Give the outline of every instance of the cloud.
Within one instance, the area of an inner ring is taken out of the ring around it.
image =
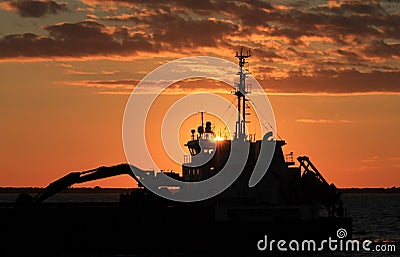
[[[48,36],[41,36],[31,33],[8,35],[0,39],[0,58],[31,57],[69,57],[102,56],[108,56],[129,54],[133,54],[138,51],[153,51],[153,44],[146,36],[141,34],[129,33],[126,28],[117,28],[113,30],[108,30],[105,26],[93,21],[85,21],[76,23],[61,23],[44,27],[48,32]]]
[[[377,40],[370,43],[372,44],[367,45],[363,51],[364,54],[371,57],[394,58],[396,57],[399,58],[400,56],[400,43],[389,44],[382,40]]]
[[[165,24],[154,27],[156,31],[154,34],[154,40],[158,42],[162,42],[169,45],[174,48],[195,47],[216,47],[219,45],[219,41],[224,38],[224,36],[234,32],[238,27],[229,23],[219,21],[207,20],[200,20],[196,21],[192,20],[173,19],[171,20],[167,20],[163,22]],[[153,26],[157,26],[154,23]]]
[[[65,72],[66,74],[77,75],[114,75],[119,73],[119,71],[107,71],[103,70],[99,71],[83,71],[71,69],[67,69]]]
[[[140,82],[137,80],[128,79],[124,80],[104,80],[90,81],[86,81],[82,82],[85,83],[87,85],[103,85],[113,87],[116,85],[119,86],[126,85],[131,86],[135,86]]]
[[[72,86],[91,88],[95,90],[97,93],[102,94],[131,94],[134,88],[139,82],[138,80],[130,79],[126,79],[124,80],[93,80],[71,81],[67,81],[61,82],[59,83],[66,84]]]
[[[209,55],[232,59],[232,53],[242,45],[251,48],[253,55],[250,61],[250,72],[259,71],[253,75],[259,78],[267,92],[310,93],[399,92],[400,24],[400,5],[378,1],[330,1],[326,4],[314,5],[310,3],[295,1],[277,5],[260,0],[227,1],[167,0],[81,0],[85,5],[78,10],[81,18],[85,13],[88,20],[77,22],[63,22],[41,27],[43,32],[4,35],[0,40],[0,59],[6,60],[13,59],[29,60],[34,59],[88,59],[103,58],[116,59],[140,57],[152,58],[161,56],[171,58],[195,55]],[[10,9],[13,3],[14,11],[27,1],[9,1],[0,8]],[[61,11],[50,7],[43,15]],[[49,4],[55,1],[28,1]]]
[[[157,53],[161,51],[176,51],[190,49],[195,49],[199,47],[218,47],[221,43],[225,35],[232,33],[238,28],[234,25],[223,21],[208,20],[198,20],[186,19],[168,14],[161,14],[150,19],[146,18],[143,22],[152,28],[147,31],[141,30],[124,26],[106,26],[95,21],[91,20],[74,23],[60,23],[43,27],[49,34],[42,36],[31,33],[6,35],[0,39],[0,58],[31,57],[77,57],[100,56],[109,57],[122,56],[126,57],[133,56],[139,52]]]
[[[286,78],[280,79],[259,79],[260,83],[265,90],[270,93],[279,93],[281,92],[299,94],[317,93],[340,94],[363,93],[373,92],[374,93],[400,93],[400,71],[396,70],[391,72],[385,71],[381,71],[361,72],[354,69],[342,70],[329,70],[317,69],[310,72],[313,76],[308,76],[300,70],[289,72]]]
[[[48,0],[41,1],[23,0],[19,0],[15,1],[8,1],[2,4],[4,7],[8,7],[9,10],[16,10],[21,17],[31,17],[38,18],[43,17],[49,14],[56,14],[62,11],[68,11],[67,5],[64,3],[58,3],[54,1]]]
[[[121,14],[123,15],[107,16],[101,19],[101,20],[108,21],[116,21],[120,22],[131,21],[138,22],[142,21],[135,15],[131,14]],[[95,19],[99,18],[98,17],[94,15],[87,15],[87,17]]]
[[[322,124],[328,124],[345,123],[352,123],[352,121],[343,119],[338,120],[326,119],[297,119],[296,122],[301,123],[305,123]]]
[[[153,94],[160,89],[159,83],[169,82],[169,81],[150,81],[142,82],[140,80],[130,79],[120,79],[118,80],[85,80],[69,82],[60,82],[70,85],[91,88],[95,89],[98,93],[107,94],[131,94],[133,89],[141,82],[142,91],[151,94]],[[199,93],[204,92],[212,92],[218,94],[230,94],[232,87],[222,82],[211,79],[195,78],[192,78],[174,83],[170,82],[171,84],[161,93],[164,94],[170,94],[174,95],[183,94],[183,95],[190,94],[197,92]],[[89,74],[81,74],[84,75],[91,75]]]
[[[167,9],[153,9],[155,10],[142,11],[134,15],[130,14],[124,14],[112,16],[107,16],[101,20],[110,21],[118,21],[116,22],[127,21],[132,22],[139,27],[145,27],[145,32],[151,35],[152,39],[165,47],[165,49],[181,49],[189,47],[194,50],[198,47],[217,47],[222,45],[221,42],[224,41],[225,36],[233,34],[238,30],[238,26],[234,23],[223,20],[210,19],[206,17],[193,18],[183,12],[174,13]],[[192,4],[190,1],[184,5]]]
[[[131,8],[131,12],[118,12],[118,7],[113,7],[112,12],[100,13],[87,13],[92,21],[117,22],[127,25],[118,25],[124,34],[138,32],[146,37],[139,40],[141,44],[147,45],[149,53],[155,53],[165,50],[196,52],[200,47],[211,47],[217,54],[221,48],[233,49],[242,44],[246,44],[250,47],[254,47],[254,53],[258,53],[260,59],[282,58],[279,48],[265,47],[272,42],[276,42],[279,46],[283,44],[308,47],[314,42],[318,42],[322,46],[326,44],[336,44],[340,47],[359,45],[364,48],[375,42],[383,41],[387,37],[394,39],[400,39],[400,16],[396,14],[386,14],[377,3],[353,2],[341,2],[331,6],[325,5],[309,8],[294,8],[289,4],[284,8],[278,7],[262,1],[198,1],[188,1],[178,0],[172,1],[158,0],[154,1],[134,0],[112,0],[104,1],[86,0],[82,1],[90,6],[107,6],[111,3],[115,5],[124,4],[124,8]],[[97,38],[99,44],[108,44],[113,39],[109,37]],[[122,54],[127,54],[126,48],[118,47],[109,51]],[[306,49],[296,49],[299,55],[305,56]],[[337,53],[348,56],[349,52],[339,49]],[[377,53],[375,49],[366,49],[365,53]],[[52,27],[60,28],[59,24],[45,27],[49,31]],[[91,51],[79,51],[85,56],[89,56]],[[40,2],[49,5],[54,2],[29,1],[32,3]],[[374,48],[387,47],[375,43]],[[23,56],[25,50],[21,49],[18,56]],[[24,3],[27,1],[9,2],[10,3]],[[84,22],[74,24],[76,28]],[[94,55],[102,54],[98,50]],[[62,27],[74,26],[66,24]],[[66,45],[60,44],[60,49]],[[47,39],[54,40],[51,36]]]

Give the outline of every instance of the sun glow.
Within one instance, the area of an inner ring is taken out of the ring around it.
[[[225,139],[219,136],[217,136],[213,138],[215,139],[213,140],[218,141],[222,141]]]

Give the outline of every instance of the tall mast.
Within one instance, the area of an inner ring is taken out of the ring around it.
[[[237,96],[238,105],[237,110],[238,108],[238,116],[236,124],[236,131],[235,135],[236,139],[242,139],[242,140],[246,139],[246,101],[246,94],[250,92],[248,92],[246,86],[246,75],[249,74],[248,72],[243,70],[244,65],[247,63],[246,58],[251,56],[250,50],[247,50],[245,54],[243,51],[243,47],[241,47],[240,52],[236,51],[235,57],[238,58],[239,64],[239,70],[237,74],[239,77],[239,81],[236,85],[235,95]]]

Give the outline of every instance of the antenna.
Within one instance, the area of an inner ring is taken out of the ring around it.
[[[244,65],[248,62],[246,62],[246,58],[250,57],[251,55],[251,51],[249,50],[248,49],[244,55],[243,50],[244,50],[243,45],[240,49],[240,52],[236,51],[236,53],[235,57],[239,59],[239,65],[241,68],[245,66]]]
[[[244,54],[244,49],[242,45],[240,51],[236,51],[235,57],[238,58],[239,64],[239,70],[237,74],[239,77],[239,83],[237,83],[235,93],[233,93],[237,96],[238,104],[238,116],[236,124],[236,136],[235,134],[236,139],[240,139],[245,140],[246,138],[246,96],[249,92],[246,89],[246,77],[249,73],[243,70],[244,65],[249,62],[245,60],[251,56],[251,51],[247,50]]]
[[[204,129],[204,115],[205,111],[199,111],[200,114],[201,112],[201,125]]]

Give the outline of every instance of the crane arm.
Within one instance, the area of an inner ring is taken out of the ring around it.
[[[313,164],[307,156],[301,156],[296,159],[300,162],[300,167],[304,169],[302,176],[302,182],[305,186],[306,192],[308,198],[313,199],[317,201],[326,207],[331,215],[344,216],[343,203],[340,198],[340,194],[334,184],[329,184],[318,170]]]
[[[314,173],[315,176],[322,184],[330,186],[329,185],[329,184],[324,178],[322,175],[310,160],[308,156],[299,156],[297,159],[302,167],[304,168],[305,173],[310,172]]]
[[[72,172],[58,179],[51,183],[34,197],[33,202],[36,204],[40,203],[63,190],[75,184],[111,177],[125,174],[129,175],[133,178],[140,184],[139,180],[136,177],[132,172],[131,167],[141,170],[137,168],[128,164],[121,164],[117,165],[108,167],[104,166],[98,168],[85,171],[81,172]]]

